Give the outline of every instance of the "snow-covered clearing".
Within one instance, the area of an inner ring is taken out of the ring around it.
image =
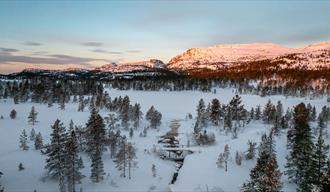
[[[193,91],[169,92],[129,91],[107,90],[112,98],[128,95],[132,103],[139,102],[144,113],[153,105],[163,115],[162,124],[159,130],[148,130],[148,137],[139,137],[139,134],[148,123],[144,120],[138,131],[135,131],[132,141],[137,149],[138,167],[132,171],[132,179],[122,178],[116,168],[108,152],[104,153],[103,159],[107,175],[105,180],[96,184],[91,182],[89,178],[90,172],[90,162],[86,154],[82,154],[85,167],[83,172],[85,176],[78,188],[82,187],[84,191],[169,191],[169,187],[175,191],[222,191],[238,191],[244,181],[248,179],[249,171],[255,164],[255,160],[243,160],[241,167],[235,164],[235,151],[246,151],[248,139],[259,143],[262,133],[269,131],[270,125],[266,125],[258,121],[253,121],[241,130],[237,139],[232,139],[231,134],[227,135],[215,127],[208,128],[216,134],[216,144],[212,146],[192,147],[196,152],[186,157],[175,185],[168,187],[175,169],[175,163],[167,160],[163,160],[152,153],[153,145],[157,145],[158,136],[162,135],[169,130],[169,124],[174,119],[179,119],[181,124],[179,131],[180,145],[186,145],[193,128],[194,120],[188,120],[184,117],[189,113],[195,115],[196,105],[201,97],[208,103],[214,98],[218,98],[221,103],[227,103],[236,93],[231,89],[218,89],[216,94]],[[44,138],[44,143],[48,143],[52,125],[56,119],[60,119],[68,127],[71,118],[75,124],[84,126],[90,114],[87,109],[83,112],[77,112],[78,103],[66,104],[65,110],[60,110],[56,104],[49,109],[46,104],[26,103],[14,104],[12,100],[0,100],[0,114],[5,118],[0,120],[0,169],[4,174],[2,181],[6,191],[51,191],[58,191],[58,183],[50,180],[43,181],[42,177],[44,172],[45,158],[39,151],[34,150],[33,143],[29,143],[30,151],[23,151],[19,149],[19,136],[24,128],[29,133],[33,126],[27,123],[27,117],[32,106],[35,106],[38,113],[38,122],[34,127],[36,132],[40,132]],[[262,97],[254,95],[241,95],[243,102],[248,110],[252,107],[259,105],[263,106],[270,98],[274,104],[279,100],[283,103],[284,110],[301,102],[314,104],[319,113],[322,106],[327,105],[326,98],[312,100],[301,98],[278,96]],[[276,140],[277,156],[281,171],[284,171],[286,151],[286,132],[282,133]],[[230,145],[230,159],[227,172],[223,169],[217,167],[216,163],[219,153],[222,152],[225,144]],[[285,191],[293,191],[295,186],[287,182],[286,176],[282,176]],[[17,119],[10,119],[9,114],[13,108],[17,111]],[[156,177],[152,177],[152,163],[156,166]],[[23,163],[26,170],[18,171],[18,163]],[[108,113],[105,109],[99,112],[104,116]],[[128,131],[121,131],[128,136]]]

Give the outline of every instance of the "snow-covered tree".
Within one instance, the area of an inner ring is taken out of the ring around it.
[[[21,133],[19,141],[20,143],[20,149],[25,150],[25,151],[29,149],[28,142],[28,137],[26,132],[24,128],[22,132],[23,133]]]
[[[218,99],[213,99],[211,102],[210,118],[213,124],[215,125],[219,125],[221,117],[221,108],[220,103]]]
[[[137,157],[136,154],[136,150],[132,144],[130,143],[128,143],[127,146],[127,156],[126,154],[127,159],[128,169],[128,175],[130,180],[131,178],[131,169],[135,167],[136,167],[137,161],[136,162]]]
[[[66,177],[67,182],[68,192],[75,192],[76,190],[76,183],[80,183],[82,178],[84,177],[80,170],[81,168],[79,164],[80,159],[78,156],[78,145],[76,135],[74,130],[71,130],[71,132],[69,132],[65,147],[66,153]]]
[[[324,129],[323,127],[319,127],[318,131],[319,131],[316,143],[315,144],[315,148],[312,157],[313,157],[312,162],[311,168],[310,173],[311,171],[313,182],[314,180],[314,185],[319,188],[323,187],[321,185],[321,181],[322,175],[326,172],[327,166],[327,156],[329,149],[329,145],[327,145],[324,139]]]
[[[34,145],[36,150],[39,150],[43,148],[43,139],[41,133],[39,132],[36,136],[34,141]]]
[[[92,161],[91,168],[91,175],[90,177],[93,182],[99,182],[103,180],[105,175],[103,162],[102,157],[103,151],[105,150],[106,140],[106,136],[105,125],[103,119],[98,113],[96,109],[92,109],[90,117],[86,125],[87,133],[87,152],[89,153],[91,161]]]
[[[31,110],[28,116],[28,122],[34,126],[37,121],[37,118],[38,112],[36,111],[34,106],[32,106]]]
[[[261,143],[259,149],[259,155],[256,166],[252,169],[250,173],[250,177],[249,181],[243,184],[241,191],[246,192],[279,192],[282,186],[281,179],[281,174],[279,170],[277,162],[276,157],[272,135],[268,136],[264,135],[263,134]]]
[[[245,156],[247,160],[254,159],[255,155],[256,151],[255,153],[257,143],[253,142],[249,140],[248,143],[248,150],[246,156]]]
[[[308,120],[309,120],[309,111],[306,107],[304,103],[302,103],[294,107],[293,122],[293,126],[289,130],[287,134],[287,141],[288,139],[287,147],[289,151],[289,155],[287,157],[287,161],[285,174],[287,174],[290,181],[297,183],[299,191],[308,191],[312,189],[312,182],[313,178],[311,170],[313,149],[314,147],[312,140],[311,128],[310,128]]]
[[[66,135],[65,128],[60,120],[57,119],[53,125],[52,124],[51,142],[47,147],[46,151],[46,155],[47,155],[45,168],[47,171],[47,173],[50,178],[57,179],[61,182],[63,182],[65,175],[66,171],[66,166],[65,168],[66,160],[66,150],[65,152]]]
[[[246,119],[247,121],[246,115],[247,117],[247,112],[242,103],[241,97],[239,95],[235,95],[229,103],[228,106],[228,113],[232,114],[230,115],[233,121],[234,119],[240,126],[240,121],[243,121],[243,125]]]
[[[123,177],[126,177],[127,161],[127,142],[125,138],[123,138],[120,142],[118,147],[119,147],[117,154],[116,154],[114,162],[116,163],[116,168],[119,170],[117,171],[121,171],[121,174],[119,174]]]
[[[132,108],[132,113],[131,111],[132,115],[133,127],[136,129],[140,126],[140,122],[143,117],[143,113],[142,113],[140,104],[136,103]]]
[[[34,141],[36,137],[36,133],[34,128],[32,128],[30,132],[30,136],[29,137],[31,141]]]
[[[150,122],[150,127],[155,128],[155,129],[159,126],[161,125],[162,114],[156,110],[155,109],[152,105],[151,108],[147,111],[146,115],[146,119]]]

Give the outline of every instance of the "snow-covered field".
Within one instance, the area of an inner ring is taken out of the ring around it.
[[[227,103],[235,95],[235,91],[231,89],[218,89],[216,94],[193,91],[169,92],[129,91],[107,90],[111,97],[128,95],[132,103],[139,102],[144,113],[153,105],[163,116],[161,127],[157,130],[149,130],[147,137],[139,137],[140,132],[147,123],[144,119],[140,129],[136,132],[131,140],[137,149],[137,155],[138,167],[132,171],[132,179],[122,178],[116,168],[108,152],[105,152],[103,157],[106,174],[106,179],[100,183],[92,183],[89,178],[90,172],[90,162],[87,155],[81,154],[83,158],[85,167],[83,171],[85,177],[77,188],[81,188],[85,191],[171,191],[218,191],[239,191],[242,183],[248,179],[250,170],[255,164],[255,160],[243,160],[241,167],[235,164],[235,151],[247,151],[247,140],[252,140],[259,143],[262,133],[269,132],[270,126],[258,121],[253,121],[241,130],[237,139],[232,139],[231,135],[220,131],[215,127],[208,128],[216,134],[216,144],[212,146],[190,147],[196,152],[185,157],[184,166],[180,169],[177,181],[174,185],[169,185],[175,170],[175,163],[168,160],[162,160],[152,152],[153,145],[157,145],[158,136],[162,135],[169,130],[169,125],[172,120],[179,120],[181,125],[179,131],[180,145],[187,145],[187,140],[193,129],[194,120],[189,120],[185,118],[188,113],[192,113],[194,117],[198,100],[202,98],[207,102],[214,98],[218,98],[221,103]],[[32,142],[29,143],[30,150],[26,151],[19,150],[19,136],[24,128],[29,133],[32,128],[27,118],[32,106],[35,106],[38,113],[38,122],[34,127],[36,132],[40,132],[44,138],[44,143],[48,143],[52,125],[56,119],[60,119],[67,127],[71,119],[77,125],[85,125],[90,114],[88,110],[77,112],[78,103],[72,103],[66,104],[65,110],[60,110],[56,104],[49,109],[46,104],[26,103],[14,104],[12,100],[0,100],[0,114],[5,118],[0,120],[0,170],[5,174],[1,179],[6,191],[49,191],[58,191],[58,182],[41,179],[44,173],[45,156],[35,150]],[[301,98],[278,96],[262,97],[254,95],[241,95],[243,102],[248,110],[259,105],[263,106],[270,98],[274,104],[280,100],[283,104],[284,110],[302,102],[314,105],[319,113],[322,106],[327,105],[326,98],[312,100]],[[286,152],[286,134],[284,131],[276,140],[277,159],[282,173],[284,170]],[[217,167],[216,163],[219,153],[222,152],[225,144],[230,146],[230,159],[227,172],[223,169]],[[295,191],[295,186],[287,182],[287,178],[283,174],[284,191]],[[8,115],[13,108],[17,111],[17,119],[11,119]],[[152,177],[152,163],[156,166],[156,177]],[[18,163],[23,163],[25,170],[19,172]],[[104,117],[109,113],[105,110],[99,111]],[[128,131],[123,133],[128,135]]]

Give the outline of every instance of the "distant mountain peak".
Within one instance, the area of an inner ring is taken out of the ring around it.
[[[104,65],[100,67],[98,67],[94,70],[105,72],[119,73],[123,72],[142,71],[147,71],[155,69],[165,69],[166,67],[165,63],[160,60],[154,59],[149,59],[151,60],[144,61],[132,62],[117,64],[110,64]]]
[[[329,58],[324,58],[322,55],[322,59],[316,60],[311,58],[319,57],[318,54],[323,54],[324,56],[324,51],[330,50],[330,42],[324,42],[309,45],[305,47],[299,48],[288,48],[277,44],[271,43],[262,43],[240,44],[222,44],[204,48],[193,48],[189,49],[183,53],[173,58],[169,61],[168,68],[183,71],[191,69],[205,68],[215,70],[225,67],[229,67],[232,65],[247,63],[267,59],[272,60],[278,57],[282,57],[286,55],[295,54],[305,55],[304,56],[303,60],[310,62],[312,67],[316,63],[320,62],[326,65]],[[314,56],[310,55],[311,59],[305,54],[313,54]],[[302,64],[308,65],[308,63],[306,62]],[[292,58],[290,62],[294,62]],[[300,60],[296,62],[302,62]]]

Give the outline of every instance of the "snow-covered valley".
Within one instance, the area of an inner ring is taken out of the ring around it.
[[[245,153],[248,147],[247,142],[251,140],[259,144],[263,133],[268,133],[273,125],[264,123],[260,120],[253,120],[245,126],[239,128],[237,138],[233,138],[232,134],[223,130],[223,124],[216,126],[211,125],[206,128],[209,133],[215,133],[215,144],[207,146],[201,146],[190,143],[196,119],[196,106],[201,98],[207,103],[216,98],[223,104],[228,104],[236,94],[235,90],[230,88],[216,90],[216,93],[195,91],[138,91],[132,90],[122,91],[107,88],[106,90],[111,98],[129,96],[131,103],[139,103],[144,116],[152,104],[162,115],[161,125],[156,129],[149,128],[145,137],[139,135],[150,124],[144,119],[131,138],[128,130],[121,129],[121,133],[127,136],[129,142],[133,144],[136,149],[137,159],[137,166],[132,169],[132,179],[121,177],[120,172],[116,169],[116,165],[110,157],[109,149],[104,152],[102,158],[104,162],[105,179],[98,183],[94,183],[89,179],[91,163],[87,154],[80,153],[83,159],[84,165],[82,172],[85,176],[76,188],[85,191],[211,191],[239,191],[243,183],[248,180],[250,171],[256,164],[256,159],[250,160],[243,159],[241,166],[235,163],[235,151]],[[28,102],[15,104],[12,99],[0,99],[0,113],[3,117],[0,121],[0,170],[4,174],[0,180],[6,191],[58,191],[58,181],[44,179],[45,171],[45,156],[38,150],[34,150],[34,142],[28,140],[29,150],[23,152],[19,147],[19,140],[21,132],[25,129],[29,135],[32,128],[41,133],[46,144],[50,142],[51,127],[56,119],[60,119],[67,128],[71,119],[76,126],[85,126],[90,115],[90,111],[86,109],[82,112],[78,112],[78,102],[67,102],[64,110],[60,109],[56,103],[52,107],[42,104]],[[162,146],[158,143],[159,137],[170,131],[169,126],[174,119],[180,123],[178,130],[179,147],[189,147],[194,153],[186,156],[184,163],[178,174],[176,182],[171,185],[172,176],[176,169],[174,162],[160,158],[155,151],[160,150]],[[259,105],[263,108],[269,99],[275,104],[280,100],[284,110],[302,103],[314,105],[318,114],[324,105],[329,105],[325,97],[313,99],[293,97],[286,97],[278,95],[265,97],[245,94],[247,95],[240,95],[245,108],[249,111]],[[286,134],[287,130],[281,130],[275,138],[278,164],[281,172],[285,171],[286,157],[288,153],[286,148],[287,140]],[[217,166],[218,154],[223,151],[225,145],[229,145],[230,153],[228,163],[228,171]],[[288,182],[287,176],[283,174],[281,178],[283,185],[282,191],[295,191],[296,185]],[[33,105],[38,113],[37,122],[34,126],[28,123],[28,115]],[[8,115],[14,108],[17,112],[17,117],[13,120]],[[98,112],[105,118],[110,111],[101,108]],[[23,164],[25,169],[20,172],[18,168],[19,163]],[[317,122],[311,122],[311,128],[317,127]],[[192,119],[188,118],[188,113],[192,113]],[[325,142],[329,143],[328,136]],[[327,129],[330,134],[329,125]]]

